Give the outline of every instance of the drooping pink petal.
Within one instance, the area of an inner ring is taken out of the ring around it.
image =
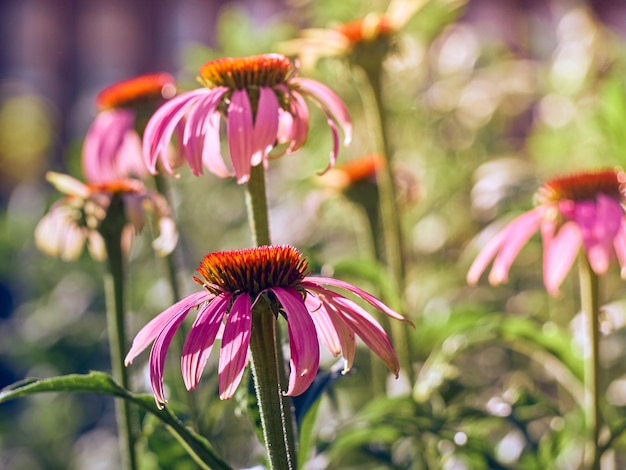
[[[89,128],[84,140],[82,156],[82,161],[84,173],[88,182],[98,182],[128,177],[129,174],[124,175],[119,171],[124,163],[118,156],[128,132],[133,130],[135,117],[133,112],[129,110],[107,110],[98,114]],[[141,152],[136,156],[141,157]]]
[[[191,390],[196,389],[218,333],[229,304],[232,298],[232,295],[221,294],[216,297],[208,304],[200,310],[189,332],[184,344],[181,359],[181,368],[184,382],[187,390]]]
[[[108,180],[129,178],[131,176],[142,178],[148,174],[148,170],[143,159],[142,152],[142,145],[140,135],[133,129],[126,132],[121,145],[117,153],[115,163],[116,166],[111,174],[115,175]]]
[[[219,360],[219,368],[218,372],[219,380],[219,392],[221,400],[232,398],[242,378],[247,360],[251,331],[251,300],[249,294],[240,294],[234,301],[227,319],[223,334]]]
[[[131,347],[125,359],[125,365],[129,365],[145,348],[147,348],[172,318],[180,316],[186,316],[191,309],[211,299],[213,295],[206,291],[201,291],[190,295],[166,309],[154,318],[141,329],[135,337]]]
[[[290,142],[286,152],[293,153],[303,146],[307,139],[309,126],[309,121],[310,117],[307,105],[303,97],[298,93],[293,92],[287,87],[282,85],[277,87],[281,91],[285,93],[289,98],[290,104],[290,108],[289,112],[281,110],[281,118],[283,127],[279,136],[279,143]]]
[[[619,202],[607,196],[597,195],[597,202],[577,202],[575,208],[575,221],[579,225],[583,240],[583,244],[592,268],[598,274],[604,274],[608,269],[613,249],[613,240],[619,229],[624,211]]]
[[[305,299],[305,304],[315,325],[318,337],[327,349],[334,357],[341,353],[341,346],[337,332],[333,323],[323,303],[315,295],[307,295]]]
[[[575,223],[570,221],[563,225],[557,233],[557,234],[550,238],[546,235],[543,242],[543,270],[544,284],[548,293],[554,296],[559,293],[559,288],[568,272],[569,272],[575,260],[582,243],[582,239],[580,231],[578,227]]]
[[[521,215],[515,219],[504,229],[506,232],[497,256],[495,258],[489,277],[490,284],[496,285],[506,281],[508,278],[508,272],[513,262],[519,253],[534,233],[538,231],[544,208],[538,207]]]
[[[184,93],[168,101],[159,108],[150,119],[147,124],[144,132],[143,141],[143,155],[147,166],[150,172],[156,173],[156,166],[159,156],[166,171],[171,174],[174,174],[167,157],[167,149],[173,134],[180,121],[188,110],[198,99],[204,95],[211,94],[214,90],[208,90],[203,88]]]
[[[232,93],[231,102],[228,109],[227,130],[228,143],[231,159],[237,180],[239,184],[247,182],[250,175],[251,159],[254,152],[253,131],[253,114],[248,95],[245,90],[236,90]]]
[[[207,118],[205,136],[203,142],[203,148],[202,155],[203,163],[210,172],[221,178],[233,177],[233,172],[225,165],[223,156],[221,151],[220,134],[220,114],[214,113]]]
[[[190,110],[186,119],[183,135],[183,142],[184,154],[192,172],[196,176],[202,174],[203,166],[204,140],[215,140],[219,143],[219,115],[217,108],[223,96],[227,89],[223,87],[217,87],[213,93],[207,95],[199,100]],[[218,128],[214,127],[214,116],[218,117]]]
[[[626,277],[626,218],[622,215],[621,225],[620,229],[617,234],[614,240],[614,248],[620,265],[621,271],[621,277],[624,278]]]
[[[253,141],[254,149],[254,153],[251,158],[251,165],[255,166],[264,161],[267,154],[275,145],[277,138],[279,123],[279,102],[272,88],[261,87],[256,116],[254,120]]]
[[[276,295],[286,314],[289,334],[290,354],[290,364],[291,368],[288,389],[285,394],[289,396],[296,396],[301,394],[310,386],[316,375],[319,365],[319,346],[315,326],[299,292],[281,287],[275,287],[270,290]]]
[[[397,356],[393,347],[386,333],[379,323],[366,311],[360,306],[354,302],[340,295],[336,295],[328,300],[331,305],[335,307],[334,311],[363,341],[383,362],[394,374],[397,377],[399,373],[399,364]]]
[[[351,292],[369,303],[374,307],[389,316],[412,325],[412,323],[403,316],[389,307],[374,296],[355,286],[346,282],[336,279],[324,277],[307,276],[302,284],[306,289],[326,295],[337,295],[333,292],[325,289],[320,285],[328,285],[342,288]]]
[[[153,391],[158,406],[161,407],[160,403],[166,403],[167,401],[164,395],[163,380],[165,359],[172,339],[180,325],[190,310],[189,308],[175,310],[165,318],[166,322],[162,327],[155,339],[151,350],[149,363],[150,367],[150,378]],[[190,299],[191,295],[187,298],[175,305]],[[196,306],[192,304],[191,307]],[[202,294],[208,294],[203,292]]]
[[[318,335],[332,354],[337,355],[340,351],[344,359],[344,368],[342,373],[347,373],[352,367],[356,351],[356,346],[355,335],[342,318],[337,314],[333,304],[322,302],[321,298],[309,293],[305,301],[306,305],[317,328]],[[333,343],[325,344],[332,338]],[[328,335],[330,338],[325,340],[324,335]],[[320,328],[324,328],[323,332]]]
[[[352,124],[349,112],[342,100],[329,88],[323,84],[312,79],[301,77],[293,78],[291,83],[297,85],[298,90],[303,92],[312,99],[335,120],[337,121],[342,128],[344,133],[344,145],[348,145],[351,141],[352,137]]]

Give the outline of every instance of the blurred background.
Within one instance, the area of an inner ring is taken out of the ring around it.
[[[533,192],[550,175],[591,167],[624,166],[626,142],[626,2],[619,0],[431,0],[402,27],[386,62],[385,88],[408,257],[407,315],[417,326],[411,344],[417,383],[383,382],[386,399],[372,399],[369,353],[359,350],[354,373],[337,381],[322,399],[311,468],[543,468],[548,461],[563,469],[579,457],[582,414],[574,412],[582,365],[576,279],[570,274],[559,299],[549,298],[542,287],[539,240],[529,244],[512,269],[510,282],[500,287],[466,287],[464,273],[495,222],[531,208]],[[1,0],[0,11],[0,388],[23,378],[109,370],[102,285],[103,266],[84,255],[74,264],[48,258],[35,250],[32,233],[38,221],[59,194],[43,180],[46,170],[64,171],[81,179],[81,141],[96,112],[94,97],[106,85],[144,73],[167,71],[176,76],[182,90],[194,87],[198,66],[213,58],[276,51],[304,27],[324,28],[386,10],[388,1],[272,0],[234,2],[212,0]],[[331,141],[322,113],[312,109],[311,135],[302,151],[270,163],[269,181],[270,213],[274,243],[292,243],[308,255],[311,266],[373,290],[382,289],[375,277],[362,192],[339,190],[316,173],[326,167]],[[49,394],[0,405],[0,470],[115,469],[118,462],[112,399],[88,394]],[[194,179],[186,169],[172,185],[188,290],[193,289],[192,272],[206,252],[250,246],[243,192],[235,183],[208,175]],[[196,425],[237,469],[258,463],[263,454],[238,399],[218,401],[216,373],[208,368],[195,398],[203,412]],[[615,266],[603,285],[603,367],[607,403],[614,407],[617,427],[626,401],[625,335],[626,293]],[[133,334],[150,318],[172,302],[162,264],[151,253],[148,235],[133,246],[128,273],[130,330]],[[340,154],[340,163],[371,153],[374,146],[363,116],[362,84],[343,58],[327,58],[299,72],[331,86],[349,105],[355,126],[354,143]],[[176,442],[156,423],[145,419],[143,468],[194,468]],[[180,398],[180,375],[175,358],[169,359],[173,397]],[[624,441],[619,437],[611,454],[616,469],[625,462]],[[140,361],[135,367],[137,390],[148,390]],[[334,364],[332,358],[323,358],[326,370]]]

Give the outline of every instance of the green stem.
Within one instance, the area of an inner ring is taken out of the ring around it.
[[[268,303],[261,297],[253,310],[253,321],[250,345],[252,361],[252,369],[264,438],[271,470],[293,469],[296,465],[294,419],[290,399],[282,394],[281,384],[286,384],[285,370],[283,366],[282,352],[277,341],[278,336],[276,319]],[[251,175],[246,187],[246,200],[253,244],[257,246],[271,245],[264,169],[262,165],[251,167]]]
[[[252,367],[258,404],[270,467],[273,470],[285,470],[294,469],[297,461],[293,448],[288,441],[288,434],[287,429],[289,425],[281,397],[282,393],[280,383],[280,378],[276,336],[276,319],[267,301],[259,300],[255,306],[253,316],[252,334],[250,344]]]
[[[585,320],[588,337],[588,350],[585,355],[585,417],[588,440],[585,453],[585,468],[593,470],[599,470],[601,454],[599,443],[599,437],[602,424],[602,419],[600,407],[600,385],[599,374],[600,370],[599,357],[599,279],[597,275],[592,269],[586,256],[580,256],[579,266],[581,307]]]
[[[114,197],[108,210],[107,215],[100,228],[100,232],[103,237],[107,253],[107,265],[108,271],[104,277],[107,320],[112,373],[113,378],[125,389],[129,389],[129,383],[127,370],[123,362],[127,350],[125,326],[124,283],[124,260],[121,244],[121,237],[125,222],[124,210],[121,198]],[[130,403],[124,400],[117,400],[115,404],[121,460],[123,468],[134,470],[138,468],[135,450],[134,418]]]
[[[246,186],[246,202],[248,210],[248,218],[251,231],[253,246],[262,246],[271,244],[269,224],[268,209],[265,182],[265,173],[262,165],[258,165],[251,168],[250,178]]]
[[[392,307],[401,312],[405,287],[405,255],[401,224],[397,203],[397,198],[393,175],[393,152],[388,134],[382,91],[382,75],[383,69],[381,61],[374,64],[369,64],[363,68],[371,89],[371,96],[366,96],[365,108],[372,136],[376,139],[376,150],[385,157],[385,165],[377,176],[385,258],[388,268],[392,286],[396,287],[396,299],[389,299]],[[414,376],[411,361],[408,331],[406,324],[402,322],[390,322],[391,334],[398,356],[400,365],[407,375],[410,384],[414,383]]]

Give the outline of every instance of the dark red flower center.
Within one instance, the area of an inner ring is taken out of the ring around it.
[[[293,65],[287,57],[279,54],[263,54],[240,58],[223,58],[207,62],[200,69],[201,77],[205,79],[210,87],[221,86],[239,90],[251,87],[272,87],[286,82],[293,72]]]
[[[111,85],[100,92],[96,99],[97,106],[101,109],[124,108],[131,107],[146,101],[156,101],[173,97],[176,92],[175,82],[173,77],[166,73],[154,73],[140,76],[121,81]]]
[[[544,184],[539,190],[537,194],[537,199],[540,204],[566,200],[577,201],[595,201],[596,197],[601,194],[611,197],[619,201],[622,200],[620,189],[620,173],[615,170],[609,169],[592,172],[583,172],[553,179]]]
[[[373,40],[381,36],[387,35],[393,32],[393,28],[386,17],[382,15],[369,15],[363,18],[339,25],[334,29],[346,37],[352,45]]]
[[[244,292],[255,295],[266,289],[274,287],[285,287],[298,289],[301,282],[307,274],[308,265],[305,258],[294,247],[288,246],[264,246],[254,248],[231,251],[215,252],[205,256],[197,270],[202,279],[195,277],[194,280],[213,292],[220,293],[220,292],[239,293]]]

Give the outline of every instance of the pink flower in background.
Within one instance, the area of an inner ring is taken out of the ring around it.
[[[600,275],[606,273],[612,258],[616,256],[622,269],[622,276],[626,275],[626,215],[622,206],[624,198],[621,188],[624,176],[622,172],[611,170],[602,170],[577,174],[554,179],[544,184],[537,194],[537,207],[519,216],[507,225],[485,245],[473,263],[467,275],[467,282],[474,285],[492,260],[493,264],[489,277],[490,284],[497,284],[507,281],[510,267],[522,248],[536,231],[541,231],[543,246],[543,276],[546,289],[552,295],[558,294],[559,288],[582,247],[594,272]]]
[[[144,177],[149,173],[143,159],[141,147],[141,139],[138,129],[143,128],[147,116],[154,111],[159,104],[175,95],[176,91],[173,77],[165,73],[156,73],[136,77],[116,83],[106,88],[99,93],[96,100],[100,111],[88,130],[83,147],[83,168],[87,182],[100,182],[124,179],[131,176]]]
[[[204,257],[197,271],[201,277],[193,279],[206,289],[188,296],[159,314],[139,331],[125,360],[127,365],[154,341],[150,356],[150,375],[153,390],[157,403],[166,403],[163,386],[163,370],[166,354],[174,334],[192,309],[197,308],[198,313],[184,344],[181,362],[182,374],[187,390],[196,389],[219,331],[223,328],[218,369],[220,399],[232,397],[242,377],[247,360],[254,306],[261,296],[265,296],[287,322],[291,355],[290,361],[291,369],[286,395],[299,395],[307,389],[315,377],[319,363],[318,337],[333,355],[343,354],[346,372],[351,368],[355,353],[355,334],[359,336],[382,360],[397,377],[399,370],[397,357],[386,333],[376,320],[360,306],[351,300],[324,287],[324,285],[346,289],[392,318],[406,321],[402,316],[371,295],[352,285],[332,278],[307,276],[307,263],[300,253],[292,246],[265,246],[256,248],[212,253]]]
[[[264,54],[242,58],[224,58],[208,62],[201,69],[201,80],[206,87],[184,93],[164,104],[149,121],[143,139],[143,150],[148,168],[154,173],[159,159],[170,174],[174,172],[168,160],[166,150],[179,122],[184,121],[182,136],[182,150],[193,174],[202,174],[204,166],[218,177],[236,176],[238,183],[245,183],[249,178],[251,167],[261,164],[267,165],[268,153],[278,145],[276,153],[297,151],[305,142],[308,134],[309,112],[304,97],[309,98],[325,112],[333,137],[330,166],[334,165],[339,149],[338,123],[345,133],[345,145],[351,141],[351,123],[348,110],[338,96],[326,86],[312,79],[297,77],[297,69],[287,57],[277,54]],[[220,135],[220,122],[223,116],[226,122],[226,133],[233,172],[225,163],[221,152]]]
[[[105,245],[98,229],[106,214],[113,197],[117,196],[122,197],[126,219],[128,224],[123,235],[123,247],[128,251],[134,233],[139,233],[146,223],[146,212],[153,212],[157,220],[159,235],[153,242],[153,247],[157,253],[162,256],[169,254],[177,243],[178,235],[169,207],[163,196],[147,190],[141,181],[132,179],[110,181],[106,183],[97,183],[85,184],[67,175],[51,172],[45,176],[56,188],[67,196],[55,203],[39,222],[35,230],[35,243],[42,252],[67,261],[77,259],[80,255],[86,242],[93,258],[99,260],[106,259]]]

